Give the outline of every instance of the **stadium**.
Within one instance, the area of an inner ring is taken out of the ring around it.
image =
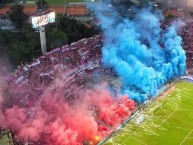
[[[146,9],[140,8],[136,8],[134,14],[130,14],[124,15],[114,7],[108,3],[87,4],[87,8],[92,9],[102,33],[89,38],[85,38],[73,43],[64,45],[54,49],[35,59],[31,63],[19,66],[14,72],[8,74],[1,79],[0,106],[0,145],[83,145],[139,145],[143,144],[148,145],[157,145],[161,144],[172,145],[189,145],[193,144],[192,135],[193,135],[192,114],[193,76],[192,78],[193,66],[193,51],[191,42],[193,33],[193,22],[191,17],[184,17],[168,19],[164,18],[161,11],[152,5]],[[41,26],[37,20],[36,24],[31,27]],[[41,19],[38,17],[32,19]]]

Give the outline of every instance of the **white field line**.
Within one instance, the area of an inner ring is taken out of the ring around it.
[[[178,109],[178,106],[167,118],[163,120],[163,122],[159,125],[161,125],[171,117]]]
[[[171,102],[175,101],[173,99],[177,97],[179,94],[177,94],[171,98],[168,98],[168,101],[163,105],[162,106],[162,102],[160,106],[161,106],[155,113],[159,111],[161,109],[165,107],[163,106],[165,106]],[[175,105],[178,107],[177,102]],[[158,105],[157,109],[159,107]],[[172,102],[172,104],[173,104],[173,103]]]
[[[144,143],[141,141],[133,137],[130,137],[137,141],[145,145],[146,145],[148,144]]]
[[[129,137],[131,137],[131,135],[135,133],[139,128],[139,126],[135,131],[130,134],[127,138],[123,140],[120,144],[121,145],[127,140],[128,140]]]
[[[162,124],[161,122],[160,126],[173,115],[178,109],[177,107],[166,119],[165,118],[163,122],[162,120]],[[140,128],[139,126],[138,129],[137,129],[133,132],[125,139],[123,141],[121,144],[122,144],[127,140],[128,140],[129,137],[132,137],[133,134],[137,132],[137,130],[141,129]]]
[[[175,110],[165,119],[164,119],[160,125],[160,126],[166,121],[178,110],[178,105]],[[138,129],[137,129],[133,132],[124,140],[123,141],[121,144],[122,144],[127,140],[128,140],[129,137],[132,137],[133,134],[137,132],[137,130],[141,129],[140,128],[139,126]],[[169,101],[168,100],[168,102],[169,102]],[[166,102],[166,104],[167,104],[167,103]],[[165,105],[164,104],[164,106],[165,106]]]
[[[163,122],[162,120],[162,124],[161,122],[160,126],[166,121],[178,110],[178,106],[176,106],[176,108],[166,119],[165,118]],[[139,127],[133,132],[124,140],[123,141],[121,144],[123,144],[127,139],[128,141],[129,137],[133,138],[132,135],[133,134],[136,132],[138,132],[136,131],[140,129],[140,127]],[[167,103],[162,106],[163,108],[168,102],[172,101],[170,99]],[[176,95],[175,94],[175,96],[176,96]]]
[[[177,109],[180,111],[193,111],[193,109]]]
[[[168,102],[163,105],[162,108],[164,108],[164,106],[174,100],[171,98],[175,98],[178,94],[179,95],[180,92],[183,92],[184,94],[185,91],[181,89],[177,91],[178,93],[174,96],[173,97],[168,99]],[[178,109],[178,105],[179,104],[175,103],[176,107],[176,109],[165,119],[164,120],[160,125],[160,126],[174,114]],[[135,131],[130,134],[127,138],[123,140],[120,144],[121,145],[127,140],[128,140],[129,136],[130,137],[134,139],[136,138],[132,137],[133,134],[137,132],[138,129],[139,131],[140,127],[138,127]],[[152,106],[150,106],[146,108],[142,111],[144,112],[148,109],[150,109],[148,108]],[[185,87],[190,85],[183,85],[180,87]],[[156,111],[156,112],[160,110],[161,108]]]
[[[179,144],[182,145],[184,142],[192,132],[193,130],[189,131],[191,132],[184,138],[184,140]]]

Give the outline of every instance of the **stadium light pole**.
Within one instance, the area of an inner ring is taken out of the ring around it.
[[[41,1],[41,7],[43,10],[42,1],[42,0]]]
[[[180,0],[178,0],[178,12],[180,9]]]
[[[36,3],[36,0],[34,0],[34,11],[36,11],[36,5],[37,7]]]
[[[43,56],[46,52],[46,38],[45,31],[45,27],[47,24],[55,22],[55,12],[51,12],[49,13],[44,15],[32,17],[32,27],[35,28],[39,28],[40,37],[41,49]]]
[[[188,15],[189,5],[189,3],[187,3],[186,6],[186,15]]]
[[[169,9],[170,7],[171,1],[168,1],[168,11],[169,13]]]
[[[92,14],[90,15],[92,15],[92,19],[91,24],[94,24],[94,9],[93,8],[94,4],[93,4],[95,0],[91,0],[92,5],[92,9],[91,10]]]
[[[43,56],[45,54],[47,50],[46,45],[46,41],[45,30],[45,26],[40,26],[39,28],[40,32],[39,30],[40,34],[40,38],[41,42],[40,40],[41,44],[41,49]]]
[[[157,9],[155,8],[159,6],[156,4],[154,4],[154,8],[155,10]]]
[[[132,9],[130,7],[128,10],[129,14],[129,18],[130,18],[131,12]]]
[[[66,12],[66,4],[65,0],[64,1],[64,16]]]
[[[154,5],[156,3],[154,2],[149,2],[149,5]]]
[[[112,4],[108,4],[108,7],[112,9],[116,9],[115,8]]]

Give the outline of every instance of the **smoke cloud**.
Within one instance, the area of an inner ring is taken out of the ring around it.
[[[15,137],[25,142],[28,141],[43,145],[81,145],[83,141],[93,141],[94,144],[112,132],[125,118],[128,118],[135,109],[135,105],[134,101],[143,102],[149,97],[154,97],[159,90],[159,88],[169,81],[184,74],[185,72],[185,53],[181,46],[182,41],[181,37],[176,33],[182,22],[175,22],[166,29],[162,29],[160,26],[163,20],[161,12],[152,13],[151,9],[147,10],[138,10],[133,20],[120,17],[112,5],[110,8],[107,4],[101,5],[94,5],[94,2],[91,7],[94,8],[95,13],[100,21],[100,25],[104,36],[104,42],[102,50],[102,60],[104,67],[111,68],[115,71],[121,80],[122,84],[122,94],[118,94],[117,97],[112,97],[107,84],[98,84],[93,89],[82,91],[78,90],[78,86],[75,86],[74,90],[69,90],[77,96],[71,105],[67,100],[64,94],[66,86],[65,81],[62,76],[62,74],[54,73],[53,79],[54,89],[50,87],[38,89],[33,86],[31,88],[19,83],[9,87],[7,98],[3,98],[3,106],[0,112],[0,126],[4,128],[9,129],[14,133]]]
[[[182,42],[182,38],[177,34],[178,25],[182,23],[178,22],[175,22],[165,30],[160,27],[163,20],[163,18],[160,11],[152,12],[152,9],[147,9],[137,10],[133,19],[121,18],[123,17],[119,16],[114,7],[105,4],[101,5],[96,5],[95,6],[93,2],[90,6],[95,12],[95,14],[100,21],[100,25],[103,31],[104,37],[104,42],[102,50],[102,61],[105,67],[113,68],[120,78],[122,82],[123,87],[122,94],[129,94],[130,98],[138,102],[143,102],[149,97],[155,96],[158,92],[159,88],[170,80],[185,74],[185,53],[181,46]]]
[[[36,143],[50,145],[81,145],[83,141],[88,141],[97,142],[112,132],[122,121],[124,119],[131,115],[131,113],[135,108],[134,101],[128,99],[128,96],[123,97],[119,96],[113,99],[110,94],[105,84],[97,85],[94,89],[83,92],[79,91],[80,92],[76,94],[78,99],[74,100],[74,104],[70,105],[66,100],[65,102],[64,89],[63,78],[57,75],[54,81],[55,86],[55,90],[49,87],[45,89],[42,95],[38,97],[38,99],[29,102],[25,97],[20,97],[14,101],[14,104],[19,104],[22,100],[24,103],[22,107],[17,105],[12,105],[12,107],[4,108],[0,113],[0,123],[1,127],[8,129],[14,132],[16,137],[24,142],[29,141]],[[24,88],[20,88],[19,91],[25,91]],[[13,92],[18,91],[18,89],[14,88]]]

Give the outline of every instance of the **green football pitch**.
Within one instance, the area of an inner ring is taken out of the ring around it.
[[[8,136],[8,134],[3,134],[5,135],[0,134],[0,145],[14,145],[11,137],[10,139]]]
[[[65,3],[76,2],[84,2],[84,0],[47,0],[48,4],[53,5],[64,5]]]
[[[84,2],[84,0],[46,0],[48,4],[48,5],[52,5],[65,6],[63,5],[69,3],[72,2],[70,3],[79,2]]]
[[[103,145],[193,145],[193,84],[189,82],[181,81],[176,84],[163,95],[163,97],[157,100],[152,103],[144,110],[139,114],[144,114],[144,119],[138,126],[136,123],[136,118],[134,118],[121,129],[109,138]]]

